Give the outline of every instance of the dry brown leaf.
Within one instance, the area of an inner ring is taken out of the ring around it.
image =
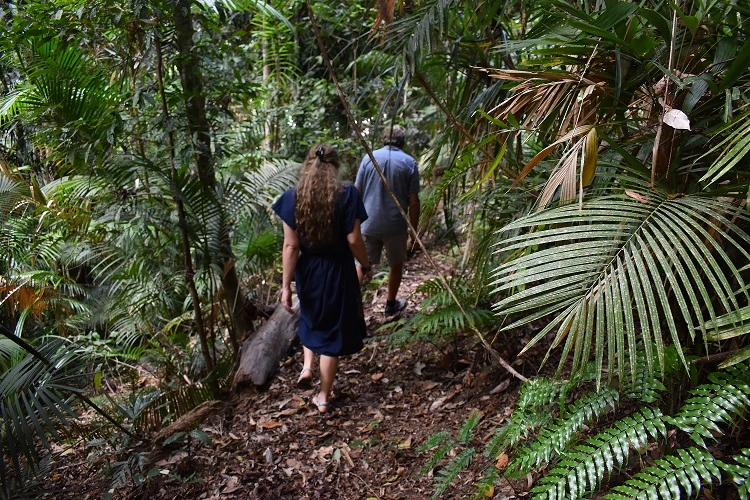
[[[286,416],[290,416],[295,414],[299,412],[299,408],[289,408],[291,409],[284,410],[280,412],[275,413],[273,417]]]
[[[629,190],[625,190],[625,194],[629,197],[639,202],[646,204],[648,203],[648,198],[636,192]]]
[[[508,388],[510,383],[510,379],[506,379],[490,391],[491,396],[492,395],[497,394],[504,391]]]
[[[666,112],[663,119],[664,123],[670,126],[675,129],[684,130],[691,130],[690,125],[690,120],[686,114],[682,111],[677,109],[671,109]]]
[[[445,403],[448,398],[446,397],[440,397],[433,401],[433,402],[430,406],[430,411],[434,411],[440,407]]]
[[[221,492],[224,494],[232,493],[244,487],[239,482],[238,477],[232,476],[228,480],[226,488]]]
[[[583,165],[582,170],[582,185],[587,186],[594,177],[598,160],[598,135],[596,129],[592,128],[589,132],[585,140]]]
[[[324,446],[315,451],[315,455],[319,457],[324,457],[332,454],[334,450],[334,446]]]
[[[440,385],[438,382],[430,381],[427,381],[420,383],[420,389],[423,391],[429,391]]]
[[[263,428],[267,429],[271,429],[279,427],[283,425],[283,423],[278,421],[268,420],[269,421],[260,422],[259,425]]]
[[[356,467],[351,457],[350,452],[348,445],[344,444],[340,449],[340,450],[346,461],[347,461],[351,468],[352,468]]]
[[[371,375],[371,379],[374,381],[377,381],[381,379],[382,378],[384,374],[382,372]]]
[[[408,449],[411,447],[412,443],[412,438],[410,435],[406,440],[398,444],[397,448],[400,449]]]

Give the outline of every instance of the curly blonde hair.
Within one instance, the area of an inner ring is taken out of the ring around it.
[[[331,242],[333,235],[338,197],[341,189],[338,177],[339,160],[338,155],[332,147],[326,144],[319,144],[311,148],[302,166],[297,186],[297,199],[295,212],[298,232],[311,247],[319,247]]]

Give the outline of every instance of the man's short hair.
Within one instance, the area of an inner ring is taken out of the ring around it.
[[[383,136],[383,144],[388,145],[395,146],[401,148],[405,144],[406,132],[404,128],[400,125],[395,125],[391,126],[387,126],[384,131]]]

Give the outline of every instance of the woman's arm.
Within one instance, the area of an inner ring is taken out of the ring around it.
[[[284,239],[282,253],[282,289],[281,302],[288,312],[293,313],[292,306],[292,300],[291,283],[293,279],[300,249],[299,238],[296,231],[283,222]]]
[[[361,232],[360,223],[360,219],[355,219],[353,230],[347,235],[347,241],[352,253],[359,263],[360,267],[358,274],[362,283],[365,283],[372,279],[373,274],[372,267],[367,256],[366,249]]]

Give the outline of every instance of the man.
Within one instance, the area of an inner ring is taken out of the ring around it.
[[[379,264],[382,251],[385,247],[389,268],[385,315],[392,316],[402,311],[408,305],[405,299],[396,299],[403,275],[404,264],[407,259],[407,245],[411,237],[407,224],[369,157],[365,156],[361,162],[354,184],[360,191],[369,218],[362,224],[361,228],[370,263],[375,265]],[[374,157],[384,174],[402,209],[407,212],[412,226],[417,229],[420,215],[420,203],[418,194],[420,190],[418,166],[414,158],[402,151],[405,141],[405,130],[401,125],[387,126],[383,136],[384,147],[374,151]]]

